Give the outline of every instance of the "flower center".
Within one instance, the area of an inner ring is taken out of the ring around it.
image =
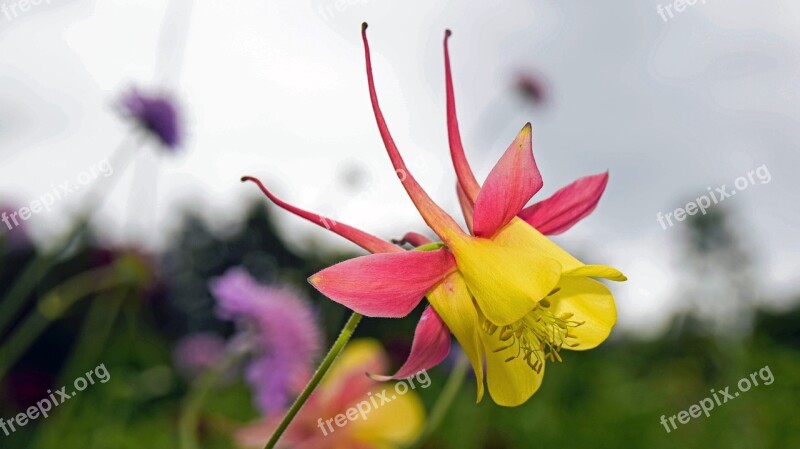
[[[562,362],[559,352],[563,346],[575,347],[579,344],[573,340],[577,337],[569,331],[585,323],[571,320],[573,313],[564,313],[557,316],[550,310],[550,302],[544,297],[532,311],[520,320],[507,326],[497,326],[484,319],[483,330],[490,336],[496,334],[505,345],[494,349],[495,353],[508,351],[509,357],[504,361],[509,362],[518,358],[523,358],[530,368],[536,372],[540,373],[546,359]]]

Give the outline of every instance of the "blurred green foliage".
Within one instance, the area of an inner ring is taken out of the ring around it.
[[[583,448],[800,448],[800,429],[794,421],[800,394],[800,383],[795,376],[800,370],[800,310],[784,312],[757,312],[746,334],[716,335],[691,314],[677,318],[669,332],[653,341],[617,337],[592,352],[563,354],[565,362],[548,364],[542,389],[525,405],[512,409],[495,406],[488,396],[476,405],[474,379],[468,379],[444,423],[424,447],[432,449],[499,449],[568,447]],[[71,309],[49,327],[1,385],[0,417],[9,418],[47,395],[45,390],[71,383],[73,379],[103,362],[112,377],[107,383],[97,383],[38,420],[7,436],[0,434],[1,448],[64,449],[123,449],[127,448],[172,449],[178,447],[177,423],[189,384],[174,368],[172,352],[178,339],[190,332],[209,331],[230,336],[232,325],[215,320],[207,281],[232,266],[243,265],[264,282],[291,282],[314,299],[329,342],[346,318],[346,310],[316,294],[304,281],[310,273],[352,254],[337,254],[312,243],[303,251],[287,247],[274,228],[266,208],[255,207],[241,228],[220,236],[210,232],[200,219],[190,218],[165,254],[150,258],[153,281],[147,287],[100,293]],[[220,387],[203,408],[199,433],[203,449],[236,447],[228,436],[240,426],[257,418],[248,387],[239,379]],[[672,416],[709,396],[711,390],[731,386],[767,365],[775,377],[772,385],[761,385],[667,434],[660,421],[661,415]],[[355,336],[373,336],[384,342],[396,367],[408,352],[419,310],[404,320],[365,319]],[[117,258],[123,250],[101,247],[88,238],[70,253],[43,282],[50,287],[78,273]],[[431,371],[432,386],[419,392],[429,410],[446,381],[449,364],[445,363]],[[6,289],[15,269],[32,255],[17,251],[5,255],[0,290]],[[35,307],[36,298],[31,298],[26,314]]]
[[[566,353],[562,364],[548,364],[543,385],[534,397],[521,407],[505,409],[485,401],[476,407],[473,403],[474,386],[461,397],[437,437],[427,448],[523,448],[568,446],[579,448],[784,448],[800,446],[800,430],[794,420],[800,395],[800,381],[794,376],[800,368],[800,357],[797,346],[771,337],[768,328],[760,328],[752,340],[723,342],[688,330],[674,337],[649,342],[619,341],[606,344],[595,350],[583,353]],[[662,415],[672,416],[711,395],[710,389],[721,390],[728,386],[735,392],[737,381],[768,365],[775,380],[771,385],[760,385],[711,410],[709,417],[702,415],[667,433],[660,421]],[[781,320],[784,325],[792,324],[797,339],[797,321]]]

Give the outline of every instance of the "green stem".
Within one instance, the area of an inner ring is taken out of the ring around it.
[[[3,343],[0,347],[0,379],[2,379],[8,371],[47,327],[50,323],[58,318],[76,302],[85,296],[130,282],[129,277],[118,274],[116,266],[99,268],[81,273],[71,278],[55,288],[44,297],[36,310],[32,311]]]
[[[409,448],[418,448],[422,446],[441,424],[455,399],[463,384],[470,365],[465,353],[461,353],[444,387],[432,409],[425,427],[420,435],[414,443],[409,446]]]
[[[64,364],[56,385],[65,385],[73,378],[78,377],[81,369],[96,361],[102,354],[110,339],[114,324],[124,301],[131,293],[130,289],[121,288],[109,292],[93,301],[81,328],[80,335],[74,345],[69,358]],[[73,406],[62,408],[55,419],[51,418],[34,439],[30,447],[55,447],[64,435],[68,426],[73,422],[72,417],[80,407],[75,407],[74,401],[80,401],[81,396],[77,396],[70,401]]]
[[[314,375],[302,392],[292,405],[266,444],[265,449],[273,449],[284,432],[315,389],[323,378],[331,366],[349,341],[362,317],[359,313],[353,312],[338,337],[318,368]]]
[[[26,266],[17,278],[3,300],[0,304],[0,335],[2,335],[9,324],[17,315],[25,304],[30,294],[41,279],[52,267],[64,248],[69,247],[77,238],[88,221],[82,216],[56,246],[54,250],[35,256]]]
[[[94,184],[86,194],[81,208],[75,221],[64,235],[51,250],[43,250],[41,254],[37,253],[18,276],[0,303],[0,336],[4,333],[11,320],[15,318],[25,304],[31,293],[39,282],[58,260],[62,253],[74,243],[88,224],[91,210],[100,204],[101,196],[111,190],[114,182],[122,176],[119,169],[127,165],[125,148],[130,144],[134,147],[138,145],[137,135],[133,134],[126,137],[112,155],[110,165],[118,173],[107,182]]]
[[[2,360],[0,360],[0,380],[4,377],[7,372],[25,352],[41,333],[46,329],[50,322],[49,319],[37,312],[34,312],[29,315],[16,329],[12,336],[8,338],[0,350],[2,355]]]
[[[132,292],[126,288],[121,288],[109,292],[92,301],[72,350],[72,354],[64,364],[59,377],[61,385],[80,374],[80,369],[96,361],[102,354],[111,337],[114,324],[125,300]]]
[[[179,421],[179,436],[181,449],[198,449],[199,447],[197,440],[196,430],[198,426],[199,417],[202,406],[210,393],[224,375],[229,372],[231,368],[250,352],[246,350],[229,352],[214,366],[203,373],[193,384],[190,392],[186,399]]]

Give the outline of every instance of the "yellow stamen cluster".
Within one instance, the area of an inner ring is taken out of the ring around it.
[[[509,362],[518,358],[522,357],[532,370],[540,374],[545,360],[562,361],[559,352],[563,346],[574,347],[578,346],[577,342],[569,342],[577,337],[569,332],[584,323],[571,320],[573,313],[566,313],[556,316],[549,310],[550,302],[544,297],[531,312],[520,320],[507,326],[497,326],[484,319],[483,329],[489,336],[499,332],[498,339],[507,345],[494,349],[495,353],[515,348],[518,350],[504,361]]]

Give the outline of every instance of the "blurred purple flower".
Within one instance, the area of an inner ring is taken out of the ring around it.
[[[211,288],[217,299],[217,314],[222,319],[235,321],[244,326],[240,338],[250,338],[256,347],[256,356],[246,369],[246,379],[256,392],[255,404],[265,414],[278,411],[287,406],[292,395],[300,391],[310,378],[312,365],[321,345],[321,336],[315,314],[309,302],[298,293],[287,287],[270,287],[259,284],[242,268],[232,268],[222,276],[211,281]]]
[[[530,72],[517,74],[516,88],[525,99],[536,105],[541,105],[545,103],[547,99],[547,88],[540,75]]]
[[[224,338],[212,333],[203,332],[189,335],[181,339],[178,343],[173,355],[176,367],[180,374],[188,378],[193,378],[201,372],[218,362],[226,350],[226,343]]]
[[[0,204],[0,244],[5,243],[9,249],[14,250],[21,249],[30,246],[31,244],[25,225],[25,221],[18,217],[18,209],[6,204]]]
[[[177,109],[174,100],[165,95],[153,94],[144,94],[134,87],[122,97],[121,106],[123,114],[135,120],[143,127],[153,134],[164,145],[170,149],[174,149],[181,143],[181,127]]]

